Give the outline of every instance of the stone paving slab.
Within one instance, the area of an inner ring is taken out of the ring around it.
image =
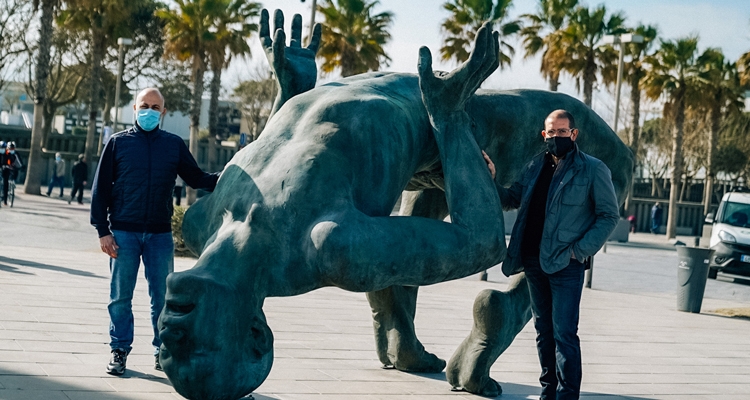
[[[18,234],[12,238],[0,237],[0,345],[0,399],[88,400],[93,399],[179,399],[163,373],[153,370],[149,308],[145,279],[139,279],[134,300],[136,335],[126,375],[114,378],[103,371],[109,357],[107,328],[108,258],[98,250],[95,232],[87,223],[87,208],[52,199],[20,195],[14,209],[0,208],[0,220]],[[609,244],[606,253],[600,253],[595,261],[594,290],[584,289],[580,327],[584,368],[582,400],[705,400],[744,400],[750,398],[750,342],[746,339],[750,321],[717,316],[710,311],[723,307],[750,307],[750,287],[726,281],[709,281],[702,314],[675,312],[676,252],[664,243],[638,247],[635,235],[627,245]],[[443,374],[413,374],[381,369],[374,348],[370,310],[363,294],[327,288],[300,296],[267,299],[264,309],[275,338],[276,359],[270,376],[253,396],[259,400],[351,400],[480,399],[464,392],[451,392]],[[447,360],[470,330],[473,299],[484,288],[502,289],[507,282],[495,267],[489,271],[490,282],[481,282],[475,277],[421,288],[416,323],[417,333],[428,350]],[[500,399],[538,399],[540,370],[535,349],[533,328],[529,323],[491,369],[491,376],[502,384],[504,392]],[[191,268],[194,259],[177,258],[176,270]]]

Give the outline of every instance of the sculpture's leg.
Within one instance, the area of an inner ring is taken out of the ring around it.
[[[393,286],[382,290],[367,293],[367,297],[373,312],[373,321],[378,357],[385,366],[392,366],[399,370],[413,372],[441,372],[445,366],[445,361],[426,351],[416,335],[414,325],[418,287],[414,286]],[[401,208],[399,214],[403,216],[418,216],[442,220],[449,213],[444,192],[438,189],[428,189],[421,191],[405,191],[402,195]]]
[[[476,297],[473,309],[474,324],[471,332],[457,349],[451,358],[446,369],[447,380],[452,386],[481,396],[494,397],[502,393],[501,386],[489,376],[490,367],[504,351],[509,347],[513,340],[531,318],[530,298],[524,273],[515,276],[506,291],[484,290]]]
[[[374,330],[378,357],[384,366],[410,372],[441,372],[446,365],[445,361],[426,351],[416,336],[414,325],[418,286],[393,286],[382,290],[367,293],[367,298],[372,309]],[[430,189],[422,191],[410,191],[402,193],[400,216],[419,216],[442,220],[448,213],[444,192],[438,189]]]

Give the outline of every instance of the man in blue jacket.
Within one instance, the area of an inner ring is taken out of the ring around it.
[[[583,261],[592,256],[602,247],[619,220],[618,205],[609,169],[599,160],[580,151],[575,143],[579,133],[575,126],[574,117],[565,110],[556,110],[547,117],[542,133],[548,150],[536,156],[524,169],[519,180],[509,188],[497,187],[504,209],[519,209],[505,260],[502,265],[503,273],[508,276],[525,271],[530,293],[532,313],[537,334],[537,346],[541,367],[542,400],[566,400],[579,398],[582,374],[580,344],[577,333],[585,267]],[[494,177],[494,166],[485,153],[490,170]]]
[[[143,261],[151,299],[151,315],[154,338],[152,343],[155,349],[155,369],[161,370],[158,351],[161,344],[158,333],[157,322],[164,303],[167,275],[173,271],[173,258],[174,248],[171,230],[172,193],[175,180],[178,175],[193,188],[214,189],[219,175],[205,173],[199,167],[181,138],[159,128],[159,122],[166,112],[163,95],[156,89],[150,88],[140,92],[134,105],[136,122],[133,128],[115,134],[107,142],[98,165],[92,188],[91,222],[97,229],[102,251],[110,256],[111,283],[109,304],[111,348],[112,357],[107,367],[107,373],[120,376],[125,370],[127,357],[132,347],[134,326],[132,299],[141,260]]]

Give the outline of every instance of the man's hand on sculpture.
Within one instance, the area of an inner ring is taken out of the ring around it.
[[[483,157],[486,163],[487,163],[488,169],[490,173],[493,180],[495,179],[496,173],[496,169],[494,164],[488,155],[483,149],[482,151]]]
[[[485,23],[478,31],[475,38],[474,49],[471,53],[469,59],[456,69],[449,73],[440,71],[432,72],[432,56],[430,50],[426,47],[421,47],[419,51],[418,74],[423,101],[431,117],[441,117],[454,112],[463,111],[467,100],[471,97],[485,79],[491,75],[499,65],[499,48],[498,33],[491,30],[489,24]]]
[[[279,95],[285,100],[311,89],[315,86],[317,75],[317,67],[314,59],[320,44],[321,32],[321,24],[315,24],[311,40],[307,47],[302,47],[302,18],[299,14],[295,14],[292,21],[290,46],[286,46],[286,34],[284,30],[284,17],[281,10],[276,10],[274,14],[274,25],[273,40],[269,25],[269,15],[267,10],[263,9],[261,14],[260,29],[259,35],[269,63],[276,77],[280,91]]]
[[[100,238],[100,246],[102,251],[108,255],[113,258],[117,258],[117,251],[119,247],[116,243],[114,238],[111,234]]]

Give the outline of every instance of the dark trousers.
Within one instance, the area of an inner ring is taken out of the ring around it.
[[[60,188],[60,193],[59,197],[63,197],[63,194],[65,177],[63,176],[58,177],[53,175],[49,183],[48,187],[47,196],[51,196],[50,195],[52,191],[55,186],[59,186]]]
[[[2,171],[2,178],[3,182],[2,187],[2,201],[7,203],[7,197],[9,189],[9,184],[11,180],[15,179],[15,173],[9,169],[5,168]]]
[[[580,342],[577,334],[579,318],[580,302],[584,277],[584,265],[580,262],[572,259],[567,267],[553,274],[548,274],[541,270],[538,257],[530,257],[522,260],[530,292],[532,313],[537,334],[537,349],[542,371],[540,378],[542,389],[541,400],[562,400],[579,399],[582,375]]]
[[[78,194],[77,202],[82,204],[84,186],[82,181],[80,182],[74,181],[72,190],[71,195],[71,200]]]
[[[175,205],[180,206],[183,188],[183,186],[175,186],[173,190],[173,194],[175,201]]]

